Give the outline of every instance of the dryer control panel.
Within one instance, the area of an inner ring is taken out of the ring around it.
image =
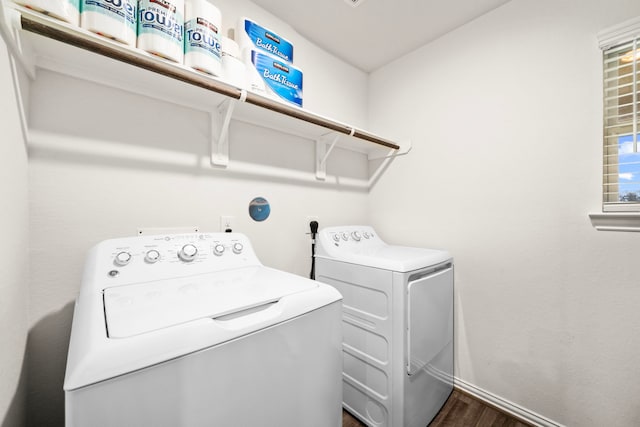
[[[324,247],[329,246],[333,248],[338,248],[343,252],[360,252],[369,250],[386,245],[377,234],[371,226],[340,226],[324,228],[319,233],[318,239],[320,246]]]
[[[92,249],[94,263],[93,268],[88,267],[84,274],[95,275],[95,279],[103,284],[106,279],[109,286],[128,284],[143,281],[167,279],[189,275],[207,273],[235,268],[257,265],[261,265],[255,254],[248,238],[241,233],[189,233],[181,234],[130,237],[103,241]]]
[[[335,246],[340,246],[346,243],[356,243],[373,246],[385,243],[377,236],[377,234],[371,226],[338,226],[336,227],[330,227],[322,229],[320,233],[320,239],[326,240],[334,243]]]
[[[320,231],[317,240],[317,246],[316,257],[389,270],[401,272],[409,271],[444,262],[451,258],[449,253],[441,250],[389,245],[381,239],[371,226],[342,226],[325,228]]]
[[[354,242],[361,242],[365,243],[368,241],[374,242],[376,239],[376,235],[370,227],[356,227],[352,228],[348,227],[345,227],[338,230],[330,231],[329,230],[329,234],[332,240],[337,243],[353,241]]]

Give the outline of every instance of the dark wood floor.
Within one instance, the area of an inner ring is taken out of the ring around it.
[[[454,390],[448,400],[435,418],[429,425],[429,427],[532,427],[528,424],[520,421],[492,407],[488,406],[481,401],[469,395],[458,390]],[[365,427],[365,425],[345,411],[343,411],[343,427]]]

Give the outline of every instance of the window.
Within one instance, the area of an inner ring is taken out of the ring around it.
[[[640,18],[617,27],[600,38],[603,50],[604,104],[603,186],[603,211],[640,211],[640,92]]]

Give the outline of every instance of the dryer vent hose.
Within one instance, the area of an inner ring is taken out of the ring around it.
[[[311,234],[311,266],[310,279],[315,279],[315,245],[316,237],[318,229],[318,222],[316,221],[309,222]]]

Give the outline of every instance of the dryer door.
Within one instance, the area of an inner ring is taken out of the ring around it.
[[[419,274],[410,276],[408,285],[407,324],[407,373],[412,376],[428,365],[432,365],[437,369],[440,364],[435,360],[438,356],[443,357],[442,352],[447,347],[451,348],[453,337],[453,269],[452,264],[448,263],[423,275]]]

